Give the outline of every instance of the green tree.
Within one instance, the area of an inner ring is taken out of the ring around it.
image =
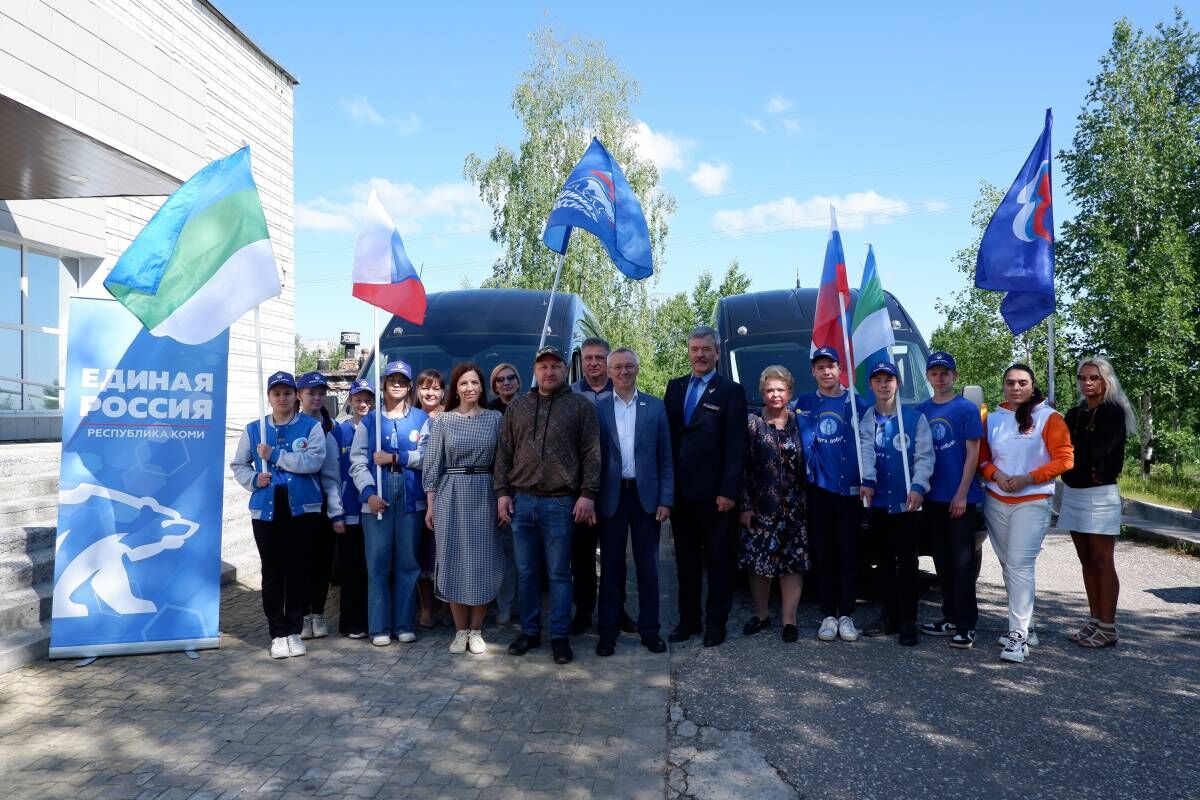
[[[319,352],[307,350],[302,343],[300,336],[296,334],[295,339],[295,371],[297,375],[317,369],[317,360],[319,356]]]
[[[1154,455],[1152,444],[1162,429],[1164,444],[1186,441],[1195,428],[1200,345],[1200,195],[1200,41],[1180,11],[1170,24],[1160,23],[1151,34],[1133,28],[1125,18],[1115,24],[1111,46],[1100,62],[1100,72],[1091,82],[1070,149],[1059,155],[1069,188],[1080,210],[1064,227],[1058,262],[1060,278],[1073,294],[1070,313],[1077,352],[1109,355],[1140,412],[1142,473],[1147,475]]]
[[[481,199],[493,209],[492,239],[504,248],[484,286],[549,289],[558,259],[541,241],[542,228],[558,191],[594,135],[599,138],[621,166],[646,215],[656,272],[662,268],[667,221],[676,206],[672,196],[658,187],[658,170],[637,152],[631,108],[639,93],[637,82],[606,54],[602,43],[583,39],[558,40],[549,28],[535,32],[533,66],[523,74],[513,94],[512,107],[523,127],[523,138],[515,151],[499,144],[490,159],[472,153],[465,159],[463,175],[478,186]],[[650,312],[646,281],[629,281],[614,267],[600,242],[590,235],[578,232],[571,240],[559,288],[582,296],[611,338],[646,349],[650,342],[648,325]]]

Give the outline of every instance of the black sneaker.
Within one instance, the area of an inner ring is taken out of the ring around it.
[[[915,622],[911,621],[907,621],[902,624],[899,632],[898,643],[902,646],[917,646],[919,639]]]
[[[668,638],[670,642],[675,643],[687,642],[693,636],[702,633],[702,628],[696,624],[696,626],[680,623],[671,633]]]
[[[570,663],[573,658],[573,652],[568,639],[565,637],[551,639],[553,659],[556,664],[562,665]]]
[[[521,656],[525,655],[529,650],[540,646],[541,642],[541,636],[522,633],[509,645],[508,650],[510,654]]]
[[[707,648],[719,646],[725,641],[726,635],[725,627],[723,625],[720,627],[712,627],[707,629],[704,634],[703,641],[703,646]]]
[[[667,644],[660,636],[656,635],[646,636],[641,637],[641,644],[645,647],[652,653],[663,653],[667,651]]]
[[[769,616],[761,619],[753,615],[743,628],[743,634],[749,636],[771,627]]]
[[[793,643],[798,641],[798,630],[797,626],[790,624],[785,624],[782,629],[781,636],[782,641],[788,643]]]
[[[938,636],[952,636],[956,630],[956,625],[944,618],[934,623],[925,623],[920,626],[920,632],[927,635]]]
[[[607,637],[601,637],[595,649],[596,655],[603,657],[608,657],[614,655],[615,651],[615,640]]]
[[[976,637],[975,630],[972,629],[968,630],[958,630],[953,637],[951,637],[948,643],[950,647],[960,649],[968,649],[972,648]]]

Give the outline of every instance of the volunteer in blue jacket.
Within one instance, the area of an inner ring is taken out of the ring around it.
[[[917,406],[929,423],[935,454],[934,470],[923,507],[923,529],[932,545],[935,565],[942,594],[942,619],[921,625],[921,633],[950,637],[949,646],[966,650],[973,646],[977,619],[975,522],[977,510],[983,502],[983,488],[977,477],[979,446],[983,433],[979,407],[955,392],[956,362],[951,354],[939,350],[927,358],[926,376],[934,392],[933,397]]]
[[[321,525],[322,492],[318,477],[324,461],[326,442],[320,423],[297,411],[296,381],[289,372],[276,372],[268,380],[268,398],[272,412],[263,420],[254,420],[245,427],[230,466],[237,481],[251,493],[249,506],[254,537],[262,563],[262,599],[272,641],[269,652],[274,659],[305,655],[307,649],[301,638],[306,597],[306,554],[313,527]],[[262,443],[262,426],[266,425],[266,443]]]
[[[384,374],[382,415],[368,414],[356,430],[352,445],[350,474],[360,494],[368,577],[368,624],[372,643],[377,646],[389,645],[393,634],[402,643],[414,642],[415,589],[420,573],[417,551],[426,507],[420,470],[424,448],[428,435],[428,415],[412,405],[412,370],[405,361],[388,362]],[[376,451],[375,432],[377,415],[380,419],[383,447]],[[376,487],[376,466],[381,467],[383,487]]]
[[[916,621],[918,598],[918,513],[929,488],[934,466],[934,455],[930,427],[924,415],[915,407],[898,409],[899,373],[894,363],[883,361],[871,367],[870,384],[876,404],[865,412],[860,422],[860,440],[864,457],[861,496],[870,502],[871,536],[877,553],[884,609],[882,617],[867,634],[886,633],[898,628],[900,645],[911,646],[918,644]],[[908,465],[908,482],[906,486],[905,453]]]
[[[852,417],[852,396],[857,403],[857,414],[862,414],[866,404],[840,385],[841,370],[838,352],[834,348],[822,347],[812,352],[812,372],[819,389],[797,398],[796,409],[805,449],[804,458],[808,478],[806,514],[813,573],[816,581],[820,611],[823,618],[817,637],[823,641],[856,641],[859,634],[853,620],[855,608],[855,580],[857,568],[856,542],[863,510],[859,496],[860,476]]]
[[[339,632],[353,639],[366,638],[368,629],[367,573],[363,530],[360,513],[361,502],[359,493],[350,476],[350,454],[354,435],[363,418],[372,412],[375,400],[373,386],[363,378],[352,382],[349,393],[350,418],[338,423],[332,432],[339,449],[339,470],[342,489],[342,504],[344,515],[344,532],[336,537],[336,554],[340,593]]]
[[[301,639],[323,638],[329,634],[324,611],[329,589],[330,573],[334,556],[335,536],[345,531],[339,464],[339,447],[333,435],[335,424],[325,407],[329,386],[321,372],[311,371],[303,374],[297,378],[301,412],[319,422],[326,436],[326,450],[320,478],[325,503],[323,509],[328,519],[323,525],[316,526],[308,546],[307,597]]]

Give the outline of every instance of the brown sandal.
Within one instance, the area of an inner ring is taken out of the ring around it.
[[[1115,646],[1118,642],[1118,636],[1115,627],[1106,627],[1102,625],[1097,627],[1091,635],[1076,642],[1079,646],[1090,649],[1100,649]]]
[[[1068,640],[1077,643],[1092,636],[1098,629],[1098,625],[1094,620],[1090,620],[1077,631],[1067,636]]]

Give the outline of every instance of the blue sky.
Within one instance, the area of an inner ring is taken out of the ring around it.
[[[478,286],[499,251],[486,235],[491,216],[461,174],[464,156],[518,144],[521,129],[510,107],[511,92],[533,53],[529,33],[549,24],[560,37],[578,35],[599,40],[642,89],[636,108],[643,152],[660,166],[662,184],[679,201],[654,293],[686,290],[702,268],[720,274],[735,257],[760,289],[818,282],[827,234],[829,202],[837,204],[852,285],[857,285],[868,241],[875,245],[883,285],[901,299],[927,337],[940,321],[934,302],[964,285],[950,258],[971,241],[970,210],[982,178],[1008,188],[1040,132],[1045,107],[1055,109],[1054,149],[1069,146],[1084,95],[1121,15],[1144,29],[1171,17],[1173,4],[1156,0],[1074,3],[936,4],[763,4],[716,7],[679,3],[538,4],[521,2],[445,4],[218,1],[221,10],[301,80],[295,95],[296,329],[303,338],[334,338],[339,330],[370,331],[370,312],[350,295],[349,275],[355,234],[370,186],[378,187],[430,292],[458,288],[464,278]],[[1072,209],[1055,164],[1056,220],[1060,224]]]

